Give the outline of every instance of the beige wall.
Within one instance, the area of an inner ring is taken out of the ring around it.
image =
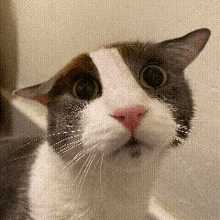
[[[220,90],[219,69],[220,57],[219,53],[220,15],[220,5],[219,0],[175,0],[158,1],[146,0],[105,0],[101,1],[95,0],[67,0],[63,1],[55,0],[13,0],[9,1],[3,0],[1,4],[1,10],[5,18],[1,24],[1,30],[5,30],[1,34],[0,43],[5,52],[1,56],[2,71],[6,76],[5,85],[10,86],[10,79],[13,80],[17,71],[16,82],[17,87],[28,86],[46,80],[56,72],[73,57],[79,53],[93,50],[104,44],[117,41],[132,40],[140,39],[146,41],[150,40],[158,41],[183,35],[195,29],[206,26],[212,30],[212,36],[206,48],[194,63],[187,69],[186,74],[193,88],[197,111],[194,126],[194,130],[188,142],[183,147],[171,150],[171,154],[164,162],[160,177],[156,183],[155,195],[162,205],[166,205],[167,210],[173,213],[181,219],[190,220],[196,219],[213,220],[220,219],[220,158],[219,133],[220,103],[219,94]],[[11,11],[8,2],[11,2]]]

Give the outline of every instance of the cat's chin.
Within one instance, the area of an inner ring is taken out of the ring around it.
[[[104,160],[107,167],[122,170],[126,170],[130,172],[139,170],[145,163],[147,161],[151,158],[152,158],[152,155],[154,152],[150,146],[142,141],[136,138],[132,137],[129,137],[131,138],[122,145],[121,146],[105,155],[105,159]]]
[[[164,142],[159,143],[159,145],[154,142],[150,141],[146,141],[147,138],[144,140],[138,136],[132,137],[131,136],[126,138],[128,139],[121,145],[116,148],[109,152],[106,152],[104,157],[103,160],[103,164],[105,164],[105,167],[111,169],[120,171],[131,172],[137,172],[145,170],[146,168],[157,161],[160,161],[160,158],[163,158],[164,154],[166,151],[168,143]]]

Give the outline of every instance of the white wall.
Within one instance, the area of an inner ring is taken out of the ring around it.
[[[180,148],[171,150],[171,153],[164,162],[160,177],[156,183],[154,195],[166,209],[181,219],[190,220],[196,219],[213,220],[220,219],[220,151],[219,140],[220,104],[219,94],[220,90],[219,69],[220,58],[219,51],[220,15],[219,17],[220,5],[219,0],[175,0],[158,1],[146,0],[105,0],[101,1],[95,0],[67,0],[63,1],[57,0],[11,0],[12,8],[12,16],[16,25],[17,61],[17,87],[28,86],[46,80],[55,73],[72,58],[79,53],[90,51],[96,49],[100,46],[111,42],[129,40],[159,41],[183,35],[197,28],[206,27],[212,29],[212,36],[208,44],[202,53],[197,59],[186,71],[186,75],[192,86],[196,103],[197,112],[194,125],[194,130],[188,142]],[[13,59],[10,45],[6,46],[7,56],[11,59],[2,59],[4,66]],[[6,34],[15,33],[6,25]],[[1,45],[6,45],[2,37],[0,41]]]

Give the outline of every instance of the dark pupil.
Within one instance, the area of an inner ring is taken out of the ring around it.
[[[92,98],[95,93],[96,89],[96,82],[95,82],[92,80],[83,79],[81,80],[77,83],[76,91],[76,95],[81,99],[83,99],[88,100]]]
[[[146,69],[143,74],[143,78],[145,82],[146,82],[148,86],[155,88],[159,87],[161,84],[162,86],[162,84],[164,80],[164,76],[160,69],[159,69],[155,67],[150,67]]]

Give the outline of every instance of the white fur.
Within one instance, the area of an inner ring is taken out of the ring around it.
[[[154,180],[155,173],[158,167],[158,162],[155,157],[151,157],[145,168],[135,172],[130,172],[123,169],[118,169],[110,168],[104,164],[100,167],[95,167],[90,171],[84,184],[85,184],[78,200],[77,195],[79,180],[74,184],[76,177],[80,170],[76,167],[70,170],[64,168],[65,164],[63,162],[46,142],[39,147],[36,157],[37,157],[30,174],[31,176],[29,195],[31,212],[31,216],[35,219],[40,220],[74,220],[78,219],[83,220],[93,219],[91,220],[101,219],[106,220],[119,219],[142,220],[147,214],[147,209],[149,197],[149,191]],[[127,166],[132,166],[132,163],[127,163]]]
[[[164,149],[172,141],[175,134],[176,124],[172,118],[172,114],[168,105],[148,96],[138,84],[130,71],[123,61],[117,49],[104,49],[89,54],[99,71],[103,90],[103,96],[90,102],[82,113],[82,126],[84,129],[82,136],[84,150],[92,150],[88,157],[81,159],[81,165],[73,166],[69,169],[65,169],[65,164],[60,158],[46,142],[41,145],[38,151],[36,161],[32,167],[29,197],[31,205],[32,215],[35,219],[41,220],[45,219],[50,220],[68,219],[97,220],[117,220],[121,219],[132,220],[143,220],[147,213],[149,194],[151,187],[156,175],[159,163],[164,156]],[[135,136],[142,143],[141,147],[141,155],[137,158],[132,158],[130,154],[130,149],[122,149],[120,147],[130,139],[130,133],[122,124],[111,116],[117,108],[141,105],[147,109],[147,113],[142,119]],[[83,174],[81,166],[89,171],[84,172],[86,175],[82,182]],[[111,155],[114,151],[120,149],[119,153],[115,155]]]
[[[51,146],[45,141],[39,148],[36,156],[36,160],[32,167],[30,175],[30,186],[29,195],[31,212],[31,216],[35,219],[41,220],[64,219],[70,219],[75,207],[74,206],[72,211],[68,210],[71,207],[67,207],[67,204],[71,202],[71,200],[74,196],[74,194],[70,187],[72,179],[68,174],[63,168],[64,166],[63,162],[59,156],[55,153]]]

